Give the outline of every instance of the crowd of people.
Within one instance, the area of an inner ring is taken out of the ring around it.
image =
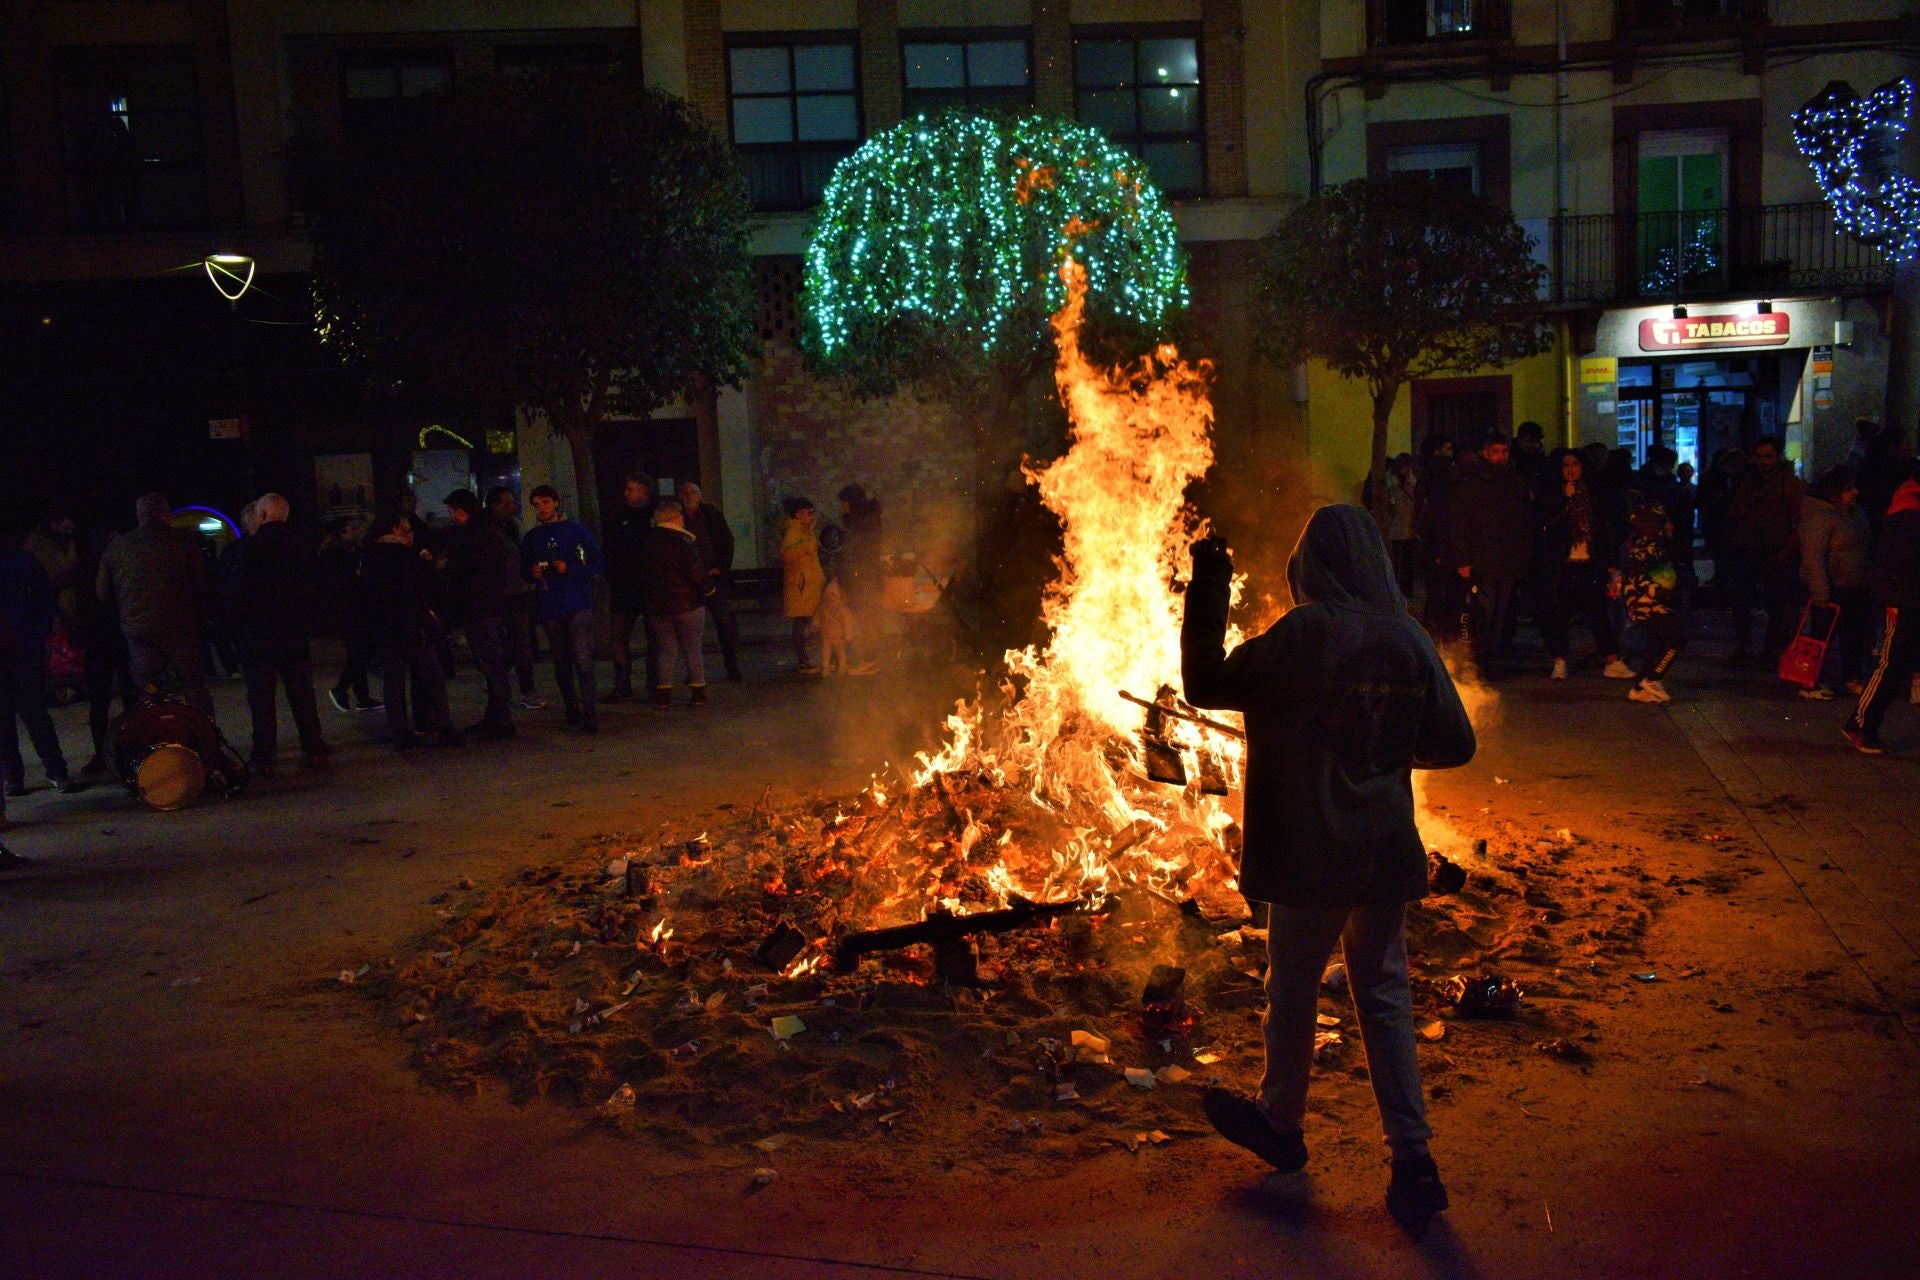
[[[279,706],[284,699],[305,763],[322,767],[330,756],[311,654],[315,637],[336,637],[345,658],[325,698],[339,713],[384,712],[389,743],[398,751],[515,736],[515,714],[549,706],[535,689],[536,642],[544,635],[565,723],[597,734],[602,704],[644,698],[667,710],[681,687],[694,708],[707,703],[705,643],[712,622],[727,681],[741,681],[738,625],[732,601],[735,540],[724,514],[690,481],[664,494],[649,476],[634,473],[605,523],[605,544],[566,513],[560,493],[543,484],[528,494],[535,522],[523,530],[516,495],[509,488],[448,493],[445,521],[429,525],[409,491],[370,522],[351,516],[327,522],[318,550],[291,524],[288,499],[268,492],[243,509],[240,536],[215,555],[210,541],[177,526],[168,498],[155,492],[137,500],[134,529],[99,541],[83,538],[73,517],[60,515],[40,523],[0,559],[0,762],[6,796],[29,790],[16,727],[23,726],[52,786],[63,793],[108,770],[115,697],[125,712],[162,689],[214,720],[212,681],[220,670],[244,683],[250,726],[248,764],[255,775],[273,775],[279,756]],[[879,594],[880,505],[856,485],[841,492],[843,527],[814,532],[812,503],[790,499],[780,550],[784,605],[800,672],[822,672],[809,646],[815,633],[839,671],[864,675],[875,667],[856,650]],[[77,771],[69,768],[49,711],[62,683],[87,702],[92,753]],[[458,635],[485,685],[485,711],[473,725],[456,725],[448,695]],[[598,669],[602,634],[611,635],[612,687],[602,695]],[[603,591],[610,608],[603,633],[595,602]],[[635,648],[644,684],[635,689]]]
[[[1430,438],[1418,459],[1402,453],[1364,496],[1381,511],[1396,578],[1437,640],[1465,642],[1482,679],[1498,679],[1513,668],[1516,623],[1524,612],[1539,630],[1551,680],[1571,677],[1573,624],[1588,630],[1601,676],[1626,681],[1634,702],[1667,703],[1666,675],[1686,645],[1689,611],[1709,602],[1731,613],[1731,663],[1775,668],[1802,632],[1830,641],[1824,667],[1808,672],[1801,698],[1853,700],[1843,731],[1858,751],[1881,753],[1879,730],[1893,696],[1906,690],[1920,649],[1912,619],[1920,603],[1920,491],[1910,433],[1862,419],[1850,458],[1807,483],[1797,475],[1778,437],[1761,437],[1748,449],[1722,448],[1699,479],[1671,447],[1652,445],[1637,468],[1629,451],[1597,444],[1547,453],[1539,424],[1523,422],[1512,439],[1491,435],[1474,451],[1457,457],[1451,440]],[[1629,665],[1622,639],[1639,635],[1641,657]],[[1695,574],[1701,549],[1712,571],[1703,581]]]

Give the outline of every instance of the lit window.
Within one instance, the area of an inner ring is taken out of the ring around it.
[[[1137,151],[1146,161],[1161,187],[1172,196],[1200,195],[1204,187],[1204,118],[1197,36],[1114,36],[1091,34],[1075,38],[1075,73],[1078,118],[1106,134],[1113,141]]]
[[[346,138],[361,138],[376,135],[392,127],[412,100],[450,88],[453,77],[451,52],[440,50],[393,50],[342,55],[341,64],[341,85],[342,133]]]
[[[192,49],[182,46],[73,48],[55,51],[55,79],[68,219],[76,229],[103,230],[127,228],[204,226],[208,215],[196,75]]]
[[[905,116],[932,115],[947,108],[1020,111],[1032,106],[1032,79],[1028,44],[1025,36],[998,36],[944,40],[907,40],[902,45],[904,91],[903,106]]]

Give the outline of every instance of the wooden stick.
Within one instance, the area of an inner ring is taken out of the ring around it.
[[[1246,737],[1245,731],[1215,720],[1192,713],[1186,712],[1144,699],[1123,690],[1118,693],[1123,699],[1153,711],[1157,711],[1169,716],[1188,721],[1244,741]]]

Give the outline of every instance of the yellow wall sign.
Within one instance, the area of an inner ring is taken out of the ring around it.
[[[1588,357],[1580,359],[1580,380],[1583,384],[1606,383],[1616,382],[1618,377],[1618,360],[1614,357]]]

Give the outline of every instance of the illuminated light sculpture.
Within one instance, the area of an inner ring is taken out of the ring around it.
[[[223,253],[211,255],[203,260],[204,268],[217,291],[234,307],[251,286],[256,268],[255,260],[250,256]]]
[[[876,349],[891,349],[944,336],[988,357],[1045,349],[1048,318],[1067,301],[1058,269],[1063,250],[1087,269],[1091,318],[1154,336],[1188,300],[1187,272],[1170,207],[1138,158],[1093,129],[1062,117],[955,113],[912,119],[873,137],[838,166],[817,211],[807,252],[802,298],[803,342],[814,361],[827,369]],[[1062,246],[1062,227],[1073,227],[1071,246]]]
[[[1900,137],[1907,129],[1916,93],[1913,81],[1902,77],[1879,87],[1863,98],[1846,82],[1836,81],[1793,114],[1794,135],[1797,146],[1813,167],[1817,182],[1841,225],[1859,240],[1880,247],[1891,262],[1905,263],[1920,253],[1920,183],[1896,167]]]

